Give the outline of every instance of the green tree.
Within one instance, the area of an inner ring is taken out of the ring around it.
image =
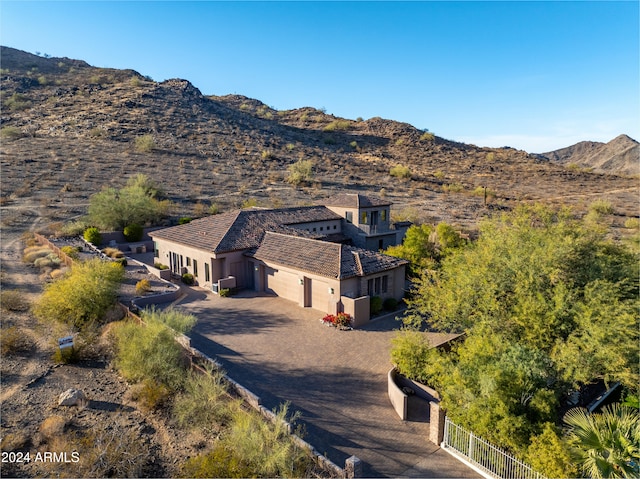
[[[572,456],[569,445],[556,426],[551,423],[545,423],[541,434],[533,436],[530,444],[527,450],[526,460],[536,471],[549,478],[568,478],[577,477],[578,473],[578,469]]]
[[[149,224],[154,224],[164,217],[169,207],[169,203],[158,199],[159,191],[151,181],[143,175],[137,175],[129,180],[125,186],[119,190],[111,187],[105,187],[98,193],[91,196],[88,213],[91,222],[104,230],[123,230],[127,225],[136,224],[142,225]]]
[[[74,263],[69,274],[60,279],[45,286],[44,292],[34,307],[34,312],[37,317],[46,321],[56,321],[67,324],[79,330],[100,322],[108,310],[115,304],[117,297],[117,291],[124,276],[124,268],[119,264],[95,259],[81,263]]]
[[[589,414],[586,410],[579,408],[570,410],[565,416],[564,421],[569,427],[569,438],[571,442],[573,454],[581,470],[585,477],[596,478],[636,478],[640,476],[640,414],[637,410],[616,404],[605,407],[601,413]]]

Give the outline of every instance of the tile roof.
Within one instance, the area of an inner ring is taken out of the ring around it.
[[[393,204],[389,201],[381,198],[354,193],[341,193],[324,201],[324,205],[329,206],[353,208],[366,207],[387,206]]]
[[[150,232],[151,237],[165,240],[195,248],[218,253],[254,248],[259,246],[266,230],[285,232],[291,235],[302,236],[318,236],[293,228],[296,224],[320,221],[340,220],[341,216],[322,206],[273,209],[251,209],[241,210],[210,216],[185,224]]]
[[[336,279],[344,279],[357,276],[365,276],[389,270],[408,263],[407,261],[375,252],[341,244],[327,242],[314,239],[267,231],[261,244],[248,254],[260,260]]]

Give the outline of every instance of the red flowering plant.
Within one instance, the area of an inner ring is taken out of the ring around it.
[[[329,314],[323,317],[322,321],[328,325],[331,325],[337,328],[344,329],[351,327],[352,317],[347,313],[341,312],[336,315]]]

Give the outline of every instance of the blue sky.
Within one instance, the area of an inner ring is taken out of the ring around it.
[[[0,44],[28,51],[79,59],[99,67],[132,68],[159,81],[171,78],[186,78],[205,94],[221,95],[235,93],[255,98],[279,110],[310,106],[350,119],[379,116],[413,124],[446,138],[486,146],[509,146],[541,153],[585,140],[608,141],[623,132],[640,141],[640,67],[639,2],[544,1],[524,2],[206,2],[55,1],[43,2],[1,0],[0,5]]]

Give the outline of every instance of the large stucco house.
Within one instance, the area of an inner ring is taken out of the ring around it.
[[[326,205],[275,209],[244,209],[207,217],[184,224],[151,232],[156,260],[169,266],[174,274],[192,273],[199,286],[217,291],[223,288],[234,288],[268,292],[325,313],[348,312],[361,324],[369,319],[369,300],[372,296],[401,299],[404,291],[406,261],[383,254],[377,251],[401,242],[407,225],[390,225],[390,202],[358,194],[340,194],[326,201]]]

